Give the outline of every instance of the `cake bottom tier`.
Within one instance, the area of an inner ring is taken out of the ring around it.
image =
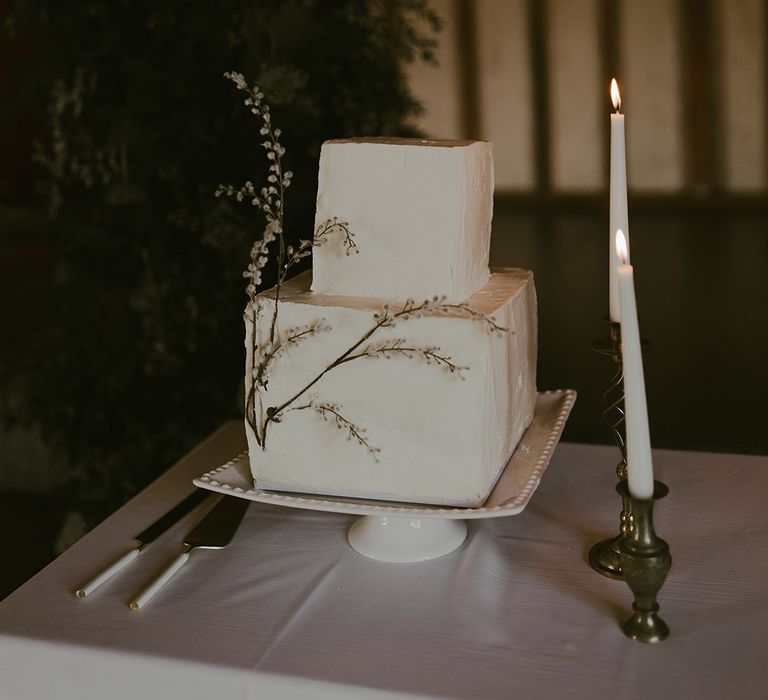
[[[404,318],[365,337],[376,325],[375,314],[383,312],[381,300],[311,294],[309,272],[283,286],[276,333],[270,340],[274,303],[266,292],[257,315],[246,317],[246,425],[251,467],[256,485],[263,489],[456,506],[476,506],[484,502],[532,417],[536,396],[537,314],[532,273],[520,269],[494,270],[488,283],[468,300],[469,307],[488,316],[507,330],[495,333],[486,322],[459,314]],[[389,313],[397,313],[404,305],[392,303]],[[267,377],[259,370],[267,356]]]

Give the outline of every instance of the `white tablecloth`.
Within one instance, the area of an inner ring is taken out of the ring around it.
[[[345,535],[354,517],[252,504],[232,545],[222,552],[194,552],[191,561],[142,613],[131,613],[126,602],[178,550],[182,537],[208,506],[204,504],[152,545],[125,572],[84,601],[72,593],[94,571],[130,546],[131,538],[191,490],[190,479],[237,454],[245,444],[240,424],[228,424],[0,605],[0,698],[26,699],[61,698],[360,698],[434,696],[449,698],[762,698],[768,697],[768,514],[768,457],[759,457],[656,451],[656,472],[672,492],[656,509],[657,530],[671,545],[674,564],[659,601],[673,635],[661,645],[645,646],[624,638],[619,625],[630,614],[631,596],[626,585],[597,575],[584,562],[590,544],[615,531],[620,502],[614,491],[616,448],[561,444],[529,507],[519,516],[470,523],[468,542],[448,557],[421,564],[392,565],[366,559],[349,548]]]

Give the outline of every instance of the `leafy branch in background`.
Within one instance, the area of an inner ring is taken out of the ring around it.
[[[12,149],[31,161],[34,138],[36,168],[1,166],[10,176],[17,199],[2,207],[26,208],[16,238],[32,242],[45,256],[19,271],[8,336],[0,347],[0,416],[3,426],[29,426],[40,433],[66,475],[56,500],[81,513],[88,524],[97,522],[226,419],[242,413],[242,263],[253,243],[252,219],[233,197],[210,198],[218,182],[246,182],[253,166],[254,151],[237,147],[251,137],[251,126],[234,119],[238,106],[220,75],[227,66],[237,65],[270,95],[274,118],[291,134],[291,165],[300,174],[315,172],[321,142],[350,134],[403,136],[416,135],[408,120],[420,110],[404,78],[404,62],[432,58],[439,21],[425,0],[282,0],[222,0],[216,3],[179,3],[175,0],[115,0],[68,4],[50,0],[14,0],[7,23],[18,59],[7,77],[16,92],[3,105],[21,129],[4,129],[0,137],[30,144]],[[263,286],[305,268],[311,244],[300,242],[313,227],[316,180],[307,176],[290,181],[290,218],[282,220],[285,250],[282,270],[263,269]],[[276,326],[272,344],[263,348],[277,357],[290,344],[308,341]],[[340,223],[327,235],[346,236]]]

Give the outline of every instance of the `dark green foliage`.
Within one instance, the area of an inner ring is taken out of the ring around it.
[[[311,237],[319,146],[324,139],[343,136],[408,134],[407,119],[418,110],[403,81],[402,61],[429,57],[433,42],[413,27],[437,25],[437,20],[420,0],[296,0],[195,2],[178,0],[94,0],[73,3],[17,1],[7,25],[13,36],[31,37],[29,75],[17,75],[20,105],[43,114],[40,144],[35,156],[52,215],[36,225],[35,236],[53,251],[51,266],[36,269],[35,297],[26,299],[36,322],[25,325],[27,353],[3,363],[1,411],[6,422],[39,424],[48,442],[72,467],[71,489],[97,517],[129,495],[224,419],[240,416],[242,410],[244,269],[253,238],[264,226],[255,209],[212,197],[221,182],[262,184],[266,167],[257,126],[222,73],[236,69],[264,90],[288,151],[284,163],[296,174],[286,204],[288,241]]]

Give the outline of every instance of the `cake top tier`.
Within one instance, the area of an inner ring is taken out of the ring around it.
[[[321,151],[315,228],[320,230],[334,219],[346,223],[360,254],[348,255],[343,235],[337,230],[332,231],[324,244],[314,249],[312,292],[323,294],[398,300],[445,295],[451,301],[464,301],[483,286],[489,277],[488,265],[493,199],[493,165],[491,144],[487,142],[376,138],[355,138],[325,142]]]

